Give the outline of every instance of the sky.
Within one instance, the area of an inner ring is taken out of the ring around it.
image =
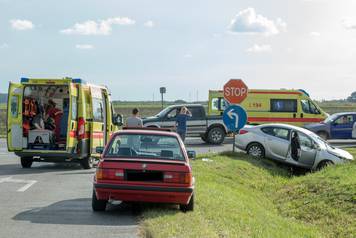
[[[230,79],[243,79],[250,89],[304,89],[310,93],[313,99],[332,99],[347,98],[356,88],[356,0],[336,0],[271,0],[267,1],[255,0],[196,0],[192,1],[184,0],[175,1],[157,0],[153,1],[135,0],[64,0],[60,1],[46,0],[0,0],[0,92],[7,92],[9,81],[18,82],[21,77],[38,78],[59,78],[66,77],[81,78],[93,84],[102,84],[108,86],[114,100],[160,100],[159,87],[167,87],[166,100],[182,99],[190,101],[195,100],[207,100],[208,89],[222,89],[224,84]]]

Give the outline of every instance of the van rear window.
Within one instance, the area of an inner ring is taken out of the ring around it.
[[[287,112],[296,113],[297,111],[297,100],[293,99],[271,99],[270,103],[271,107],[271,112]]]

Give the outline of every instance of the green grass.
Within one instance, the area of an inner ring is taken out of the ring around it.
[[[241,154],[230,154],[208,156],[213,162],[203,162],[200,158],[192,162],[193,169],[196,180],[196,200],[194,212],[183,213],[173,206],[144,207],[141,224],[143,236],[150,237],[344,237],[356,237],[356,163],[338,166],[333,166],[322,171],[292,178],[286,170],[277,166],[271,161],[258,161]]]

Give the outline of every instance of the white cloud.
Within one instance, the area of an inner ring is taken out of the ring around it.
[[[276,21],[271,20],[261,15],[256,13],[255,9],[251,7],[246,9],[239,12],[231,21],[229,27],[230,32],[235,33],[243,33],[258,34],[273,35],[277,34],[286,29],[287,25],[281,18],[277,18]]]
[[[310,36],[315,37],[319,37],[321,34],[318,32],[310,32]]]
[[[0,45],[0,49],[4,49],[9,47],[9,45],[5,43],[1,44]]]
[[[246,50],[246,52],[253,53],[259,53],[270,52],[272,51],[272,47],[269,45],[265,45],[267,44],[262,45],[254,44],[254,45]]]
[[[73,27],[61,30],[60,32],[64,34],[68,34],[70,35],[74,34],[81,35],[110,35],[112,31],[112,26],[115,25],[131,25],[135,24],[135,21],[129,18],[125,17],[117,17],[113,18],[109,18],[105,20],[100,20],[96,22],[97,21],[90,20],[80,23],[76,23]]]
[[[192,58],[193,57],[192,54],[188,53],[187,53],[182,57],[187,58]]]
[[[151,20],[147,21],[144,23],[145,28],[146,27],[151,28],[155,26],[154,22]]]
[[[94,46],[89,44],[77,44],[75,47],[78,49],[85,50],[89,50],[94,48]]]
[[[34,28],[34,24],[30,21],[29,20],[13,19],[14,20],[10,20],[10,23],[13,29],[18,30],[29,30]]]
[[[343,19],[342,20],[342,24],[344,27],[345,28],[349,30],[356,30],[356,19],[354,18],[345,18]]]

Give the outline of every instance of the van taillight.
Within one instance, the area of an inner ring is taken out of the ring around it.
[[[164,182],[171,183],[172,183],[191,184],[192,176],[192,174],[190,173],[171,172],[165,172],[164,175]]]
[[[77,138],[80,139],[84,139],[85,135],[85,121],[83,117],[80,117],[78,120]]]
[[[240,130],[238,134],[243,135],[243,134],[247,134],[249,132],[246,130]]]

